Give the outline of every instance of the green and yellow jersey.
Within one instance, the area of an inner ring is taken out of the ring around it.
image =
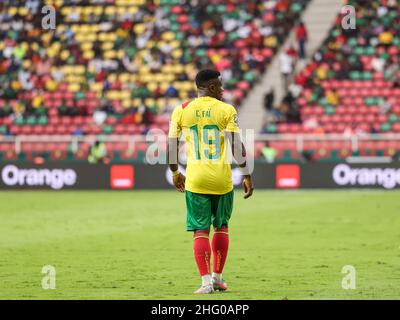
[[[172,114],[169,132],[169,138],[178,138],[182,135],[186,143],[187,149],[186,190],[194,193],[209,194],[225,194],[229,192],[233,189],[230,161],[231,155],[226,153],[232,150],[227,150],[224,135],[224,131],[233,132],[238,132],[237,113],[233,106],[211,97],[200,97],[175,108]]]

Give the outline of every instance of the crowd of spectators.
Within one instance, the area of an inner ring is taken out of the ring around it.
[[[298,94],[293,101],[290,96],[290,90],[283,100],[282,104],[293,104],[293,109],[297,109],[301,114],[302,110],[298,103],[308,107],[315,107],[322,106],[326,115],[334,115],[338,107],[345,106],[352,102],[342,95],[333,86],[328,86],[331,81],[360,81],[360,87],[363,81],[370,82],[379,81],[388,83],[387,89],[394,90],[400,87],[400,73],[399,69],[400,47],[400,7],[397,0],[373,0],[369,1],[361,0],[350,0],[345,3],[355,7],[356,17],[356,27],[346,29],[342,27],[343,14],[339,14],[335,23],[321,47],[312,56],[305,68],[294,77],[294,87]],[[380,97],[371,97],[371,99],[379,99],[380,114],[388,114],[389,123],[379,123],[370,125],[354,122],[343,128],[343,132],[353,131],[361,131],[373,133],[391,130],[393,120],[399,117],[394,113],[392,108],[400,103],[398,98],[385,95]],[[299,117],[296,111],[295,117],[287,116],[278,116],[273,119],[277,124],[295,121],[303,122],[303,131],[309,132],[308,128],[316,128],[315,132],[329,132],[330,129],[325,128],[318,117]],[[264,127],[263,132],[276,132],[276,127],[269,123]],[[276,113],[280,110],[279,104]]]
[[[257,80],[308,2],[308,0],[270,0],[266,1],[232,0],[181,0],[137,0],[133,1],[111,0],[38,0],[14,1],[4,0],[0,5],[0,118],[12,118],[3,127],[5,132],[11,124],[26,123],[26,118],[33,118],[35,124],[45,124],[51,121],[50,117],[76,116],[92,118],[95,124],[102,125],[109,115],[118,115],[117,120],[123,123],[148,124],[152,122],[152,115],[167,113],[179,102],[196,96],[192,79],[198,70],[205,67],[214,67],[222,73],[227,101],[239,106],[249,89]],[[41,8],[46,4],[56,9],[56,30],[43,29]],[[63,100],[57,104],[58,115],[49,115],[49,104],[46,95],[60,92]],[[96,101],[95,108],[88,108],[86,101]]]

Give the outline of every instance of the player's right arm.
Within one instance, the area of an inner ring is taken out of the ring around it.
[[[244,198],[246,199],[250,197],[253,193],[254,188],[252,183],[251,174],[246,161],[246,150],[244,145],[241,139],[239,131],[240,131],[238,124],[238,118],[237,113],[233,105],[229,110],[227,116],[227,125],[225,130],[228,132],[228,138],[230,142],[233,157],[237,163],[242,172],[243,176],[243,186],[245,194]]]
[[[185,188],[185,176],[179,172],[178,167],[179,140],[181,133],[181,119],[182,107],[178,105],[174,110],[172,114],[169,129],[168,138],[167,153],[167,157],[168,165],[172,173],[173,179],[173,183],[176,189],[181,192],[184,192]]]

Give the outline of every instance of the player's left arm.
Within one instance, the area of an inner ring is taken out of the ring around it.
[[[232,106],[232,108],[228,115],[228,122],[226,128],[228,134],[227,136],[230,143],[233,157],[237,163],[243,175],[243,186],[245,193],[244,199],[251,197],[254,189],[251,177],[251,173],[246,160],[246,149],[242,141],[239,133],[240,129],[238,125],[238,117],[235,109]]]
[[[246,157],[246,150],[238,132],[231,132],[230,137],[232,152],[233,157],[237,163],[243,175],[243,186],[245,194],[244,197],[246,199],[252,196],[254,188],[253,185],[250,170],[247,164]]]

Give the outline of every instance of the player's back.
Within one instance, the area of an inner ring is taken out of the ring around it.
[[[233,106],[211,97],[199,97],[182,105],[177,107],[174,111],[171,123],[175,122],[177,126],[179,133],[181,132],[186,142],[187,152],[186,189],[192,192],[210,194],[224,194],[230,192],[233,187],[232,183],[230,162],[225,145],[224,131],[238,132],[236,111]],[[170,137],[175,137],[172,135],[170,129]]]

